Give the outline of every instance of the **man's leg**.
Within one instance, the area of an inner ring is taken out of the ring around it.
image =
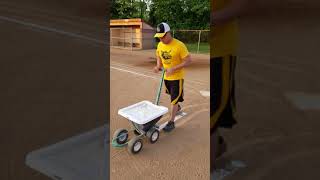
[[[167,124],[164,128],[163,130],[166,132],[168,132],[172,131],[175,127],[175,125],[174,120],[178,110],[178,103],[176,104],[172,104],[171,107],[171,117]]]
[[[171,110],[172,114],[171,112],[171,117],[170,121],[174,122],[175,117],[178,111],[179,105],[178,103],[174,105],[171,105],[172,112]]]
[[[171,100],[172,103],[173,100],[173,90],[174,90],[172,81],[167,80],[163,81],[165,82],[166,93],[170,96]],[[171,104],[171,117],[169,121],[169,122],[172,121],[173,123],[175,115],[177,114],[178,108],[178,103],[175,105]]]
[[[236,123],[234,115],[235,111],[234,83],[234,75],[236,58],[231,56],[230,57],[216,58],[211,59],[210,66],[210,82],[211,86],[212,96],[210,96],[210,112],[212,133],[211,138],[211,148],[212,148],[211,152],[212,160],[211,164],[212,166],[211,170],[214,170],[216,167],[216,159],[220,157],[225,151],[226,153],[227,146],[222,136],[219,135],[218,130],[219,127],[227,128],[231,128]]]
[[[171,104],[171,117],[167,125],[166,126],[163,130],[167,132],[169,132],[175,128],[174,120],[179,110],[179,102],[183,102],[184,101],[183,96],[183,79],[179,79],[181,80],[169,81],[168,82],[168,88],[170,88]]]
[[[218,154],[218,153],[220,146],[219,141],[218,126],[219,128],[218,122],[221,117],[221,112],[224,106],[223,105],[223,100],[226,98],[222,98],[226,95],[225,89],[227,88],[223,88],[224,83],[223,74],[226,72],[223,72],[223,64],[224,60],[223,56],[218,58],[212,58],[210,62],[210,124],[211,128],[210,133],[211,134],[210,139],[210,164],[211,174],[216,168],[216,161]]]

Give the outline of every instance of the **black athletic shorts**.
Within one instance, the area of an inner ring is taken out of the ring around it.
[[[210,61],[210,119],[211,133],[213,133],[216,128],[220,127],[227,128],[231,128],[237,123],[235,117],[236,108],[235,103],[235,76],[236,56],[227,56],[223,57],[213,58]]]
[[[181,80],[164,80],[165,87],[166,89],[166,93],[170,95],[171,97],[171,104],[174,105],[178,103],[178,102],[182,102],[184,101],[183,96],[183,87],[184,79],[179,79]]]

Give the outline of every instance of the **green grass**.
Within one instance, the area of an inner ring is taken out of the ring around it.
[[[210,52],[210,47],[209,43],[200,43],[199,48],[199,54],[209,54]],[[186,45],[188,49],[191,53],[197,53],[198,45],[197,43],[190,43],[186,44]]]

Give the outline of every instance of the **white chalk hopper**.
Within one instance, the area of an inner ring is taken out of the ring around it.
[[[132,105],[121,109],[118,111],[118,114],[128,119],[129,120],[141,125],[149,122],[167,113],[168,112],[168,108],[163,106],[156,105],[152,103],[149,101],[142,101],[140,102]],[[174,121],[176,121],[187,115],[187,113],[183,112],[182,112],[178,115],[177,115]],[[167,122],[165,122],[159,126],[159,130],[161,130],[166,126]],[[139,111],[141,112],[143,113],[139,113]]]
[[[168,112],[168,108],[163,106],[159,106],[154,104],[149,101],[142,101],[140,102],[127,107],[123,108],[118,111],[118,114],[128,119],[129,120],[141,125],[145,124],[167,113]]]

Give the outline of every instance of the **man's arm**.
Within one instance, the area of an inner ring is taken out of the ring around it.
[[[156,59],[157,57],[157,67],[158,69],[162,68],[162,63],[160,57],[157,55]]]
[[[170,75],[174,73],[174,71],[176,71],[185,67],[186,67],[191,64],[192,60],[191,61],[191,57],[192,56],[188,55],[186,57],[182,59],[182,63],[179,64],[169,69],[167,69],[167,75]]]
[[[219,25],[229,21],[232,20],[240,15],[246,7],[249,0],[232,0],[229,5],[225,8],[221,10],[215,12],[211,12],[211,25],[216,26],[214,25]]]
[[[153,68],[155,69],[153,69],[155,73],[158,73],[163,66],[160,58],[158,55],[159,54],[156,55],[157,65]]]
[[[181,61],[183,62],[178,65],[174,67],[173,67],[175,71],[188,66],[189,64],[190,66],[192,59],[191,61],[191,57],[192,56],[188,55]]]

